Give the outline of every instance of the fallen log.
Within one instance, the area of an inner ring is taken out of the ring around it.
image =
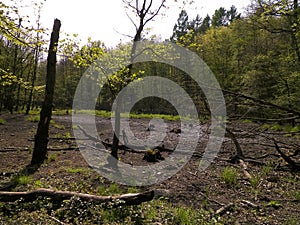
[[[91,201],[97,203],[108,203],[112,202],[112,203],[117,201],[119,205],[138,205],[144,202],[153,200],[154,195],[154,191],[149,191],[141,193],[125,194],[118,196],[100,196],[88,194],[74,192],[66,191],[57,191],[50,189],[41,188],[36,190],[25,192],[12,192],[0,191],[0,202],[12,202],[21,199],[26,202],[34,201],[39,197],[46,197],[50,198],[55,201],[61,201],[69,199],[73,197],[81,198],[80,199],[86,201]]]

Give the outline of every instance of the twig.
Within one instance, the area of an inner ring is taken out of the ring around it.
[[[234,205],[234,203],[230,203],[222,207],[217,210],[216,209],[215,215],[221,215],[225,213],[227,211],[231,209]]]
[[[62,222],[56,218],[52,216],[49,215],[49,218],[58,223],[62,225],[67,225],[67,224]]]
[[[259,206],[247,200],[241,200],[241,203],[243,203],[253,208],[258,209],[259,209]]]

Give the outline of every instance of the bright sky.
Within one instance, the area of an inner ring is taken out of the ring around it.
[[[52,29],[54,19],[57,18],[62,21],[62,31],[72,34],[79,34],[79,38],[85,42],[88,37],[92,37],[92,40],[100,40],[104,42],[106,46],[112,47],[116,45],[121,41],[129,40],[129,38],[121,34],[134,36],[135,32],[134,27],[126,15],[122,0],[80,0],[76,1],[58,0],[46,0],[41,14],[41,18],[43,26],[49,29]],[[233,4],[237,7],[239,12],[244,12],[244,8],[250,4],[251,0],[208,0],[196,0],[193,5],[185,7],[191,21],[198,13],[203,19],[207,14],[212,15],[217,8],[224,7],[228,10]],[[181,9],[173,1],[169,1],[173,4],[169,9],[163,11],[166,15],[157,17],[155,21],[148,23],[147,28],[151,28],[149,34],[160,36],[163,40],[171,36],[173,27],[176,22]],[[24,3],[28,0],[20,0]]]

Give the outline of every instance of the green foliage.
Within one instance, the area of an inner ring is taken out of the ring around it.
[[[42,186],[42,181],[40,180],[36,180],[35,183],[35,187],[37,188],[41,188]]]
[[[222,88],[242,93],[289,108],[300,110],[299,100],[300,96],[299,87],[300,83],[299,58],[296,46],[299,45],[300,29],[299,20],[296,16],[299,7],[290,1],[254,1],[247,14],[242,19],[234,6],[229,9],[221,8],[217,9],[212,17],[207,16],[201,19],[198,14],[195,19],[190,19],[186,11],[182,10],[177,20],[171,40],[195,52],[206,62],[216,76]],[[130,56],[132,44],[121,44],[109,50],[102,41],[94,41],[89,38],[85,44],[81,45],[76,35],[68,35],[60,44],[59,51],[62,56],[57,66],[57,78],[55,96],[55,106],[58,113],[66,114],[65,110],[60,112],[59,108],[71,108],[74,94],[79,80],[89,66],[95,66],[95,60],[99,60],[107,68],[97,68],[101,70],[118,71],[107,77],[100,76],[96,79],[102,89],[96,108],[109,110],[114,99],[120,90],[134,80],[141,79],[145,76],[156,74],[162,75],[181,85],[189,94],[196,104],[197,109],[201,112],[207,110],[203,106],[204,98],[198,93],[202,92],[187,77],[183,72],[170,67],[153,62],[135,64],[128,75],[128,67],[118,68],[124,61],[125,56]],[[44,81],[46,62],[39,62],[36,81],[32,86],[34,59],[31,49],[41,46],[42,40],[36,36],[44,29],[26,29],[18,24],[18,18],[24,18],[16,6],[8,6],[4,3],[0,4],[0,31],[4,37],[0,42],[0,104],[5,108],[11,110],[24,106],[28,101],[28,91],[33,90],[33,98],[32,107],[40,106],[43,99]],[[228,102],[235,102],[235,108],[228,107],[228,115],[247,115],[257,117],[269,117],[278,116],[279,110],[268,109],[254,105],[249,108],[249,101],[226,96]],[[167,58],[176,58],[177,56],[164,55],[164,49],[154,49]],[[41,9],[43,3],[38,3],[32,6],[37,10]],[[22,42],[25,40],[34,44],[27,46]],[[146,113],[154,113],[147,109]],[[144,102],[143,106],[150,102]],[[276,16],[272,15],[276,11]]]
[[[238,183],[238,171],[235,169],[228,166],[223,170],[223,171],[221,175],[221,177],[225,183],[229,186],[233,187],[237,185]]]

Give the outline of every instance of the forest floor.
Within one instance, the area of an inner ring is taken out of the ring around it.
[[[244,153],[246,170],[252,178],[246,176],[242,165],[233,162],[232,157],[236,155],[235,147],[231,139],[226,136],[221,149],[212,164],[204,171],[198,170],[201,155],[204,151],[208,138],[206,134],[200,138],[196,151],[188,163],[175,175],[161,183],[136,189],[139,190],[154,190],[156,199],[167,202],[175,207],[182,206],[194,209],[206,209],[210,214],[210,219],[214,216],[225,224],[300,224],[300,172],[292,169],[282,159],[275,148],[271,138],[275,138],[284,152],[290,155],[296,151],[296,147],[299,143],[299,134],[287,134],[283,131],[275,131],[264,125],[246,121],[242,122],[229,122],[228,126],[236,135]],[[108,195],[115,191],[124,193],[133,191],[133,188],[120,185],[115,185],[110,181],[91,169],[78,150],[71,150],[77,146],[73,138],[72,119],[70,115],[53,116],[50,130],[49,153],[48,160],[34,173],[27,177],[19,175],[15,186],[9,187],[9,191],[29,191],[40,187],[87,193]],[[37,123],[33,116],[2,114],[1,118],[6,122],[0,126],[0,189],[4,190],[6,185],[10,183],[15,174],[19,174],[30,163]],[[179,121],[166,121],[168,134],[164,147],[173,149],[180,139],[180,133],[169,132],[174,128],[179,128]],[[96,117],[96,122],[99,134],[102,140],[111,139],[112,135],[111,123],[109,118]],[[149,164],[143,158],[144,154],[120,151],[120,160],[135,165],[145,165]],[[131,124],[133,131],[138,136],[147,136],[148,119],[132,119]],[[17,220],[10,211],[15,209],[0,203],[0,224],[6,224],[10,216],[17,224]],[[172,224],[157,218],[152,220],[150,224]],[[53,224],[69,224],[67,220],[62,221],[64,217],[60,216],[60,221],[51,220]],[[293,160],[300,163],[300,156],[295,154]],[[23,216],[24,211],[18,210],[17,219]],[[201,125],[200,130],[206,131],[208,125]],[[166,158],[172,153],[161,153]],[[216,210],[226,207],[217,215]]]

